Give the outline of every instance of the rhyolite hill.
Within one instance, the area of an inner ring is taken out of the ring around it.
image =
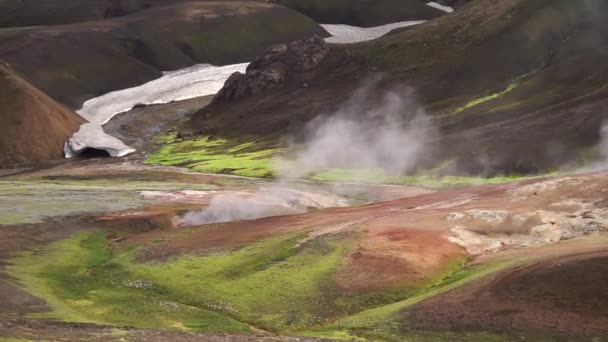
[[[58,103],[18,75],[6,64],[0,62],[0,165],[23,165],[61,158],[64,142],[86,121],[77,114],[66,107]]]

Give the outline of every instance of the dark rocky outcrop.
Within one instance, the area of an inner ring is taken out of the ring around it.
[[[290,74],[308,72],[312,70],[320,64],[329,52],[329,48],[321,37],[315,35],[308,39],[295,41],[288,44],[283,44],[271,47],[267,51],[264,55],[258,57],[249,65],[245,74],[238,72],[232,75],[226,82],[224,86],[216,96],[213,102],[222,102],[235,100],[252,95],[258,94],[264,90],[271,89],[286,81]]]

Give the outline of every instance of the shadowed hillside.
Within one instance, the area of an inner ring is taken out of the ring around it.
[[[178,69],[198,63],[221,65],[248,61],[270,45],[318,34],[326,35],[325,31],[311,19],[284,7],[258,2],[220,1],[216,2],[185,2],[143,10],[129,15],[106,20],[94,21],[65,25],[0,29],[0,57],[10,63],[14,68],[55,99],[73,108],[79,108],[85,100],[115,90],[137,85],[161,76],[161,71]]]
[[[67,138],[73,134],[84,121],[80,116],[59,104],[15,74],[9,66],[0,61],[0,125],[1,129],[0,140],[0,165],[10,165],[40,162],[62,157],[63,145]]]
[[[377,26],[393,22],[413,20],[427,20],[435,18],[445,13],[442,11],[427,5],[424,1],[418,0],[377,0],[373,1],[367,0],[325,0],[321,1],[299,0],[273,0],[273,2],[292,8],[301,12],[321,23],[336,24],[347,24],[366,27]]]
[[[415,89],[419,102],[431,113],[440,132],[440,140],[428,141],[435,149],[427,157],[427,169],[441,166],[439,173],[476,173],[531,172],[550,169],[580,159],[583,151],[597,144],[601,121],[608,116],[605,110],[608,80],[608,68],[603,62],[608,56],[608,27],[604,24],[608,3],[598,0],[570,1],[476,0],[454,13],[375,41],[348,46],[335,46],[316,71],[295,75],[283,87],[237,102],[217,103],[201,111],[184,129],[184,133],[197,132],[224,135],[246,134],[263,136],[286,129],[296,131],[306,122],[321,113],[330,113],[367,79],[374,75],[382,78],[374,88],[378,92],[401,84]],[[242,117],[248,117],[248,126],[240,125]]]

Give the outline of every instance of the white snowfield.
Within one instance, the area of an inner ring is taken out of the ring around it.
[[[381,37],[393,30],[398,28],[411,26],[420,24],[426,22],[424,20],[420,21],[406,21],[393,23],[380,26],[367,28],[341,24],[320,24],[326,31],[333,36],[325,39],[326,43],[341,44],[349,44],[373,40]]]
[[[453,12],[454,11],[453,7],[443,5],[436,2],[428,2],[427,5],[443,11],[449,13]]]
[[[90,122],[81,126],[80,131],[73,135],[65,145],[65,157],[69,158],[77,156],[88,147],[105,150],[109,152],[111,156],[118,157],[126,155],[136,150],[124,144],[118,139],[106,134],[103,130],[102,125],[108,122],[117,114],[128,111],[138,105],[163,104],[203,96],[216,94],[222,87],[229,76],[238,71],[245,72],[248,63],[223,66],[215,66],[207,64],[200,64],[174,71],[164,72],[162,77],[138,86],[108,93],[99,97],[86,101],[81,109],[76,112]]]
[[[174,71],[164,72],[162,77],[138,86],[111,92],[96,98],[86,101],[81,109],[76,112],[82,116],[90,122],[105,124],[117,114],[128,111],[138,105],[163,104],[203,96],[216,94],[222,87],[229,76],[235,72],[245,72],[248,63],[223,66],[215,66],[208,64],[199,64]]]
[[[121,157],[135,151],[136,150],[126,145],[120,140],[105,133],[101,125],[97,123],[86,123],[81,125],[79,131],[74,134],[65,144],[64,149],[65,158],[71,158],[80,155],[85,149],[90,148],[107,151],[112,157]]]

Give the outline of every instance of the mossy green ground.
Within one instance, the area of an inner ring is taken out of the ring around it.
[[[184,166],[192,170],[200,172],[230,174],[244,176],[264,178],[273,177],[272,157],[281,150],[268,143],[252,141],[235,141],[223,139],[212,139],[208,137],[186,140],[177,140],[173,134],[158,138],[158,142],[166,144],[149,156],[145,162],[149,164],[156,164],[168,166]]]
[[[174,300],[166,290],[144,279],[133,278],[118,264],[111,261],[113,255],[107,248],[105,235],[100,232],[80,234],[72,238],[54,243],[47,248],[43,255],[30,253],[24,254],[14,259],[8,268],[9,272],[17,276],[32,293],[46,299],[53,311],[43,316],[76,322],[108,323],[141,327],[228,332],[248,332],[250,327],[215,311],[190,305]]]
[[[354,242],[349,235],[340,235],[323,237],[298,245],[304,234],[289,234],[262,241],[237,249],[202,251],[195,255],[184,255],[163,261],[141,262],[137,259],[140,249],[111,247],[102,231],[80,233],[68,239],[56,242],[35,253],[24,253],[11,260],[8,270],[30,292],[47,300],[52,310],[42,316],[71,321],[210,332],[250,332],[252,326],[274,332],[333,337],[349,337],[354,330],[365,331],[357,336],[367,337],[367,328],[384,329],[384,324],[391,321],[402,308],[497,269],[462,269],[463,260],[447,266],[445,270],[422,283],[348,296],[336,286],[333,277]],[[386,337],[394,336],[395,331],[386,330]]]
[[[499,176],[488,178],[460,176],[435,176],[431,174],[397,176],[387,175],[383,170],[377,169],[330,169],[324,171],[318,172],[310,176],[310,179],[317,181],[330,182],[342,181],[364,183],[385,183],[403,185],[418,186],[430,188],[438,188],[470,185],[485,184],[494,184],[507,182],[522,179],[522,176],[515,175]]]
[[[249,140],[235,141],[224,139],[213,139],[206,137],[188,140],[177,140],[174,134],[164,136],[160,136],[157,140],[163,146],[147,158],[146,163],[170,166],[184,166],[194,171],[212,173],[231,174],[250,177],[273,178],[278,176],[275,172],[275,165],[273,159],[276,155],[286,153],[285,149],[277,148],[272,143]],[[490,184],[501,183],[516,180],[522,177],[517,175],[499,176],[489,178],[457,176],[434,176],[432,171],[426,174],[403,176],[397,176],[387,175],[382,169],[326,169],[309,174],[306,178],[316,181],[325,182],[349,182],[379,184],[385,183],[436,188],[480,184]]]

